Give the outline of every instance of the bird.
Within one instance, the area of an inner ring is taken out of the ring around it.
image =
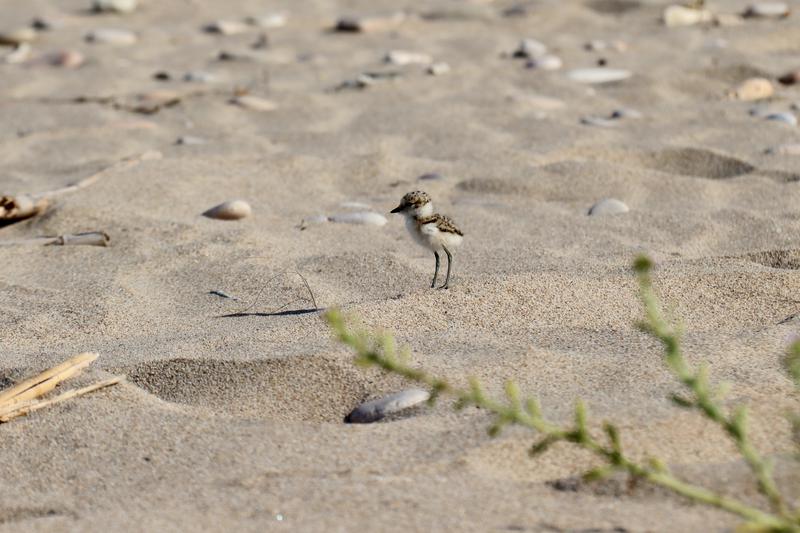
[[[448,260],[446,280],[438,289],[448,289],[450,280],[452,261],[451,249],[459,246],[462,242],[464,234],[449,217],[434,212],[431,197],[424,191],[413,191],[404,195],[396,208],[392,209],[391,213],[402,214],[405,218],[406,227],[416,243],[432,251],[435,257],[435,270],[431,288],[435,288],[440,265],[439,251],[444,251]]]

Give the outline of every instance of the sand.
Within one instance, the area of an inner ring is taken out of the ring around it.
[[[773,79],[797,67],[799,18],[745,21],[741,26],[666,28],[658,21],[665,2],[573,1],[522,2],[524,15],[503,15],[516,2],[264,1],[145,1],[132,15],[91,15],[84,0],[5,2],[1,29],[13,29],[40,15],[59,24],[32,43],[33,57],[24,64],[0,64],[0,194],[55,190],[107,168],[95,184],[58,198],[48,214],[0,228],[1,241],[88,231],[107,231],[111,247],[18,245],[3,247],[0,271],[0,384],[6,385],[85,350],[102,354],[80,383],[124,373],[125,383],[0,426],[0,531],[724,531],[738,519],[643,485],[630,490],[623,481],[570,485],[569,481],[596,463],[583,452],[562,445],[533,460],[525,455],[535,436],[514,428],[494,440],[485,434],[491,417],[473,407],[455,414],[447,401],[380,424],[350,425],[342,420],[358,403],[406,388],[399,379],[357,368],[309,301],[296,269],[307,279],[320,308],[339,307],[371,328],[391,331],[412,353],[412,362],[459,382],[472,374],[498,395],[508,377],[540,399],[549,418],[568,421],[575,398],[586,400],[594,421],[615,420],[632,454],[659,456],[688,479],[761,504],[750,478],[726,436],[694,414],[675,409],[666,398],[679,389],[665,367],[658,344],[634,328],[641,313],[630,263],[642,251],[656,259],[656,288],[685,328],[685,349],[691,363],[711,365],[713,380],[732,384],[731,401],[753,409],[753,439],[764,452],[782,458],[792,447],[785,412],[800,405],[780,362],[800,310],[799,158],[764,154],[766,148],[799,140],[796,128],[748,114],[755,103],[729,100],[727,91],[754,75]],[[405,192],[424,188],[465,233],[449,291],[430,291],[433,256],[410,241],[399,216],[387,214]],[[338,15],[392,12],[403,7],[417,14],[392,30],[348,35],[329,31]],[[385,227],[324,223],[300,229],[303,218],[350,211],[342,202],[361,202],[389,218]],[[287,26],[223,37],[201,31],[206,23],[287,12]],[[531,70],[510,55],[524,37],[539,39],[565,62],[562,71]],[[567,71],[598,64],[632,71],[632,78],[600,87],[568,80]],[[425,53],[452,66],[445,76],[428,76],[423,65],[387,66],[381,60],[390,49]],[[253,216],[237,221],[213,220],[200,214],[220,202],[240,198],[252,204]],[[85,43],[86,32],[103,27],[130,29],[139,36],[134,46]],[[137,94],[175,90],[181,101],[150,114],[136,113]],[[60,50],[79,50],[87,59],[79,69],[52,67],[36,58]],[[582,116],[606,116],[622,107],[642,113],[608,128],[580,124]],[[364,72],[400,72],[363,90],[334,88]],[[610,196],[631,208],[626,214],[589,218],[589,207]],[[237,90],[270,100],[277,109],[263,112],[230,104]],[[765,107],[788,112],[800,89],[780,86]],[[776,471],[780,483],[796,496],[800,469],[784,460]],[[586,51],[585,42],[627,42],[627,50]],[[717,12],[740,13],[746,2],[709,2]],[[183,82],[188,71],[210,72],[215,82]],[[121,167],[118,161],[156,150],[161,155]],[[175,145],[182,135],[204,139],[204,144]],[[261,31],[268,34],[268,48],[252,49]],[[217,61],[220,51],[247,56],[235,61]],[[417,176],[433,172],[443,179],[417,182]],[[171,74],[171,82],[152,79],[159,70]],[[208,294],[215,289],[240,300]]]

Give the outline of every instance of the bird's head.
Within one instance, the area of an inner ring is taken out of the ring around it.
[[[414,191],[404,195],[399,205],[390,212],[397,213],[412,217],[417,216],[428,216],[433,213],[433,208],[430,195],[422,191]]]

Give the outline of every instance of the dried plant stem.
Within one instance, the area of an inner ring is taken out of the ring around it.
[[[39,409],[69,400],[121,382],[124,378],[121,376],[116,376],[87,386],[79,389],[72,389],[52,398],[38,401],[27,402],[11,410],[4,410],[0,407],[0,422],[7,422],[14,418],[28,414]]]
[[[595,438],[589,428],[587,412],[582,402],[576,404],[573,425],[559,425],[545,419],[537,401],[532,398],[523,400],[515,383],[506,383],[506,401],[489,398],[476,380],[471,380],[468,388],[455,387],[445,380],[432,376],[407,364],[405,353],[397,354],[394,339],[388,334],[374,336],[348,328],[338,310],[329,311],[325,316],[339,340],[354,349],[357,363],[364,366],[373,366],[430,387],[432,402],[442,393],[455,398],[457,408],[473,405],[495,414],[495,420],[488,433],[497,436],[504,426],[511,424],[523,426],[540,433],[542,437],[531,447],[531,454],[541,453],[557,442],[570,442],[593,453],[607,464],[584,475],[588,479],[595,479],[617,470],[666,488],[691,500],[727,511],[743,518],[748,531],[800,532],[800,512],[796,509],[790,509],[782,497],[772,477],[771,464],[758,453],[748,436],[746,410],[740,407],[729,415],[721,403],[722,389],[711,389],[706,368],[692,369],[680,351],[680,337],[664,318],[650,280],[651,262],[644,257],[635,262],[646,319],[640,327],[664,343],[666,364],[689,393],[688,397],[673,395],[674,402],[681,407],[694,409],[722,428],[735,443],[740,453],[756,477],[759,489],[769,501],[771,513],[741,501],[686,482],[674,476],[660,460],[651,459],[643,463],[635,461],[624,453],[618,429],[608,422],[603,424],[604,439]],[[800,343],[796,343],[786,365],[800,376]]]

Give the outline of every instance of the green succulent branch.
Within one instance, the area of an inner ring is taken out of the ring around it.
[[[589,451],[603,460],[604,465],[583,475],[587,480],[596,479],[618,470],[668,489],[691,500],[722,509],[743,518],[747,531],[763,531],[800,533],[800,515],[797,510],[790,510],[776,487],[771,471],[771,464],[757,452],[749,438],[747,430],[747,411],[741,407],[728,414],[720,402],[725,392],[724,387],[711,388],[706,367],[693,369],[682,355],[679,334],[665,319],[652,287],[650,275],[652,264],[647,258],[638,258],[634,264],[646,318],[639,326],[663,343],[667,366],[687,389],[687,395],[673,395],[673,401],[681,407],[695,409],[720,426],[731,438],[756,477],[759,489],[768,499],[771,511],[767,512],[745,503],[683,481],[673,475],[661,461],[653,458],[642,464],[625,455],[618,429],[607,421],[602,425],[603,437],[597,438],[589,427],[587,411],[581,400],[576,403],[573,424],[564,426],[546,420],[536,399],[522,397],[516,384],[510,381],[506,384],[504,400],[494,399],[487,395],[477,380],[471,379],[467,387],[459,387],[409,365],[407,351],[398,354],[393,337],[387,334],[373,336],[362,330],[351,330],[337,309],[327,312],[326,318],[340,341],[354,349],[357,363],[363,366],[377,367],[388,373],[401,376],[431,388],[431,403],[442,394],[454,397],[457,410],[472,405],[486,410],[495,416],[488,433],[495,437],[508,425],[519,425],[540,433],[540,439],[529,449],[532,455],[542,453],[555,443],[569,442]],[[786,365],[800,388],[800,340],[791,348]]]

